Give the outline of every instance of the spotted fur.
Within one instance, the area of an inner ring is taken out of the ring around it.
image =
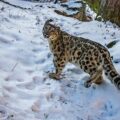
[[[43,33],[44,37],[48,39],[50,48],[53,54],[54,58],[54,60],[53,60],[56,70],[56,72],[54,73],[50,73],[49,77],[56,79],[60,79],[60,75],[63,69],[68,62],[72,63],[84,70],[84,71],[90,75],[90,79],[86,82],[85,81],[85,86],[88,87],[93,83],[99,84],[102,83],[103,80],[102,75],[104,69],[105,73],[111,81],[119,90],[120,88],[120,76],[117,72],[112,62],[109,51],[103,46],[100,44],[96,42],[80,37],[73,36],[59,29],[61,28],[51,24],[52,20],[49,20],[45,22],[43,29]]]

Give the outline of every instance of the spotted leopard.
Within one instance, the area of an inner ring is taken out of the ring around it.
[[[120,89],[120,76],[117,72],[112,62],[109,51],[108,52],[107,48],[100,44],[91,40],[80,37],[73,36],[64,31],[61,30],[60,27],[53,25],[52,20],[47,20],[44,25],[43,30],[43,36],[48,39],[49,44],[51,51],[53,54],[54,58],[53,60],[56,71],[55,73],[51,73],[49,74],[50,78],[57,79],[59,80],[60,78],[61,73],[65,66],[68,62],[72,63],[80,68],[90,75],[90,78],[85,84],[86,87],[90,87],[92,83],[99,84],[101,84],[103,81],[103,76],[102,78],[103,70],[105,71],[105,74],[118,89]]]

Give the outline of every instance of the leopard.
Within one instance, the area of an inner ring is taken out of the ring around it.
[[[46,38],[48,41],[51,52],[53,55],[53,61],[55,68],[55,72],[49,73],[49,77],[52,79],[59,80],[61,79],[61,74],[67,63],[71,63],[80,68],[85,72],[89,74],[89,76],[90,76],[88,80],[84,82],[84,86],[87,88],[91,86],[93,83],[99,85],[103,83],[103,71],[105,74],[111,82],[112,83],[116,86],[116,88],[120,90],[120,76],[113,64],[112,59],[110,53],[106,47],[99,43],[89,39],[72,35],[62,30],[61,29],[59,26],[54,24],[54,20],[52,19],[48,19],[43,26],[42,32],[45,39]]]

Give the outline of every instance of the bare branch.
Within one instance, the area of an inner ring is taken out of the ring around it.
[[[15,5],[3,0],[0,0],[0,2],[2,2],[13,7],[15,7],[21,9],[29,9],[31,8],[26,8],[16,5]]]

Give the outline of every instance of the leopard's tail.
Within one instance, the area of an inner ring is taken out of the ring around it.
[[[110,79],[113,84],[120,90],[120,76],[116,70],[113,64],[109,53],[108,54],[107,56],[103,58],[103,67],[105,71],[105,75],[109,78],[107,79]]]

